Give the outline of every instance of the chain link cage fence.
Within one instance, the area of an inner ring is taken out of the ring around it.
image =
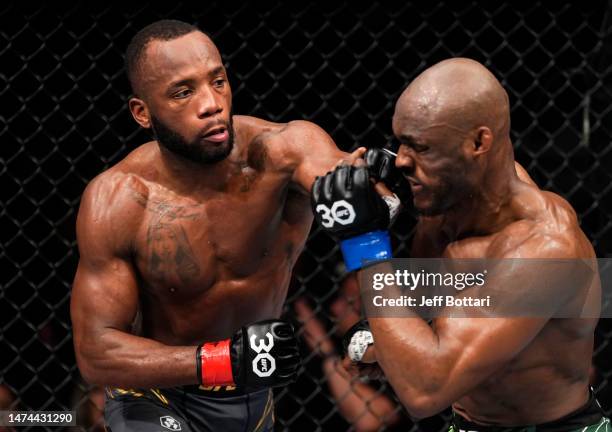
[[[75,364],[69,314],[70,290],[78,258],[75,241],[75,218],[81,194],[88,181],[149,138],[132,120],[126,105],[129,90],[123,67],[123,53],[131,37],[143,26],[163,17],[192,22],[211,34],[223,54],[233,87],[235,112],[283,122],[298,118],[313,121],[329,132],[341,148],[348,151],[358,145],[380,146],[392,141],[390,121],[396,99],[407,83],[426,67],[447,57],[460,56],[475,58],[491,69],[509,92],[512,106],[512,135],[517,158],[541,187],[558,193],[571,202],[600,257],[612,255],[612,11],[612,1],[574,2],[533,1],[514,4],[499,2],[330,2],[244,3],[225,0],[188,6],[175,2],[154,7],[85,3],[68,8],[59,6],[35,7],[19,2],[0,6],[0,75],[2,82],[0,110],[1,241],[0,260],[0,400],[4,409],[41,410],[78,410],[78,430],[98,430],[102,392],[83,383]],[[340,292],[347,283],[338,267],[339,255],[335,242],[315,226],[295,272],[286,308],[287,316],[295,317],[295,302],[313,309],[313,322],[335,342],[349,297]],[[304,344],[305,369],[296,383],[276,393],[276,430],[349,430],[352,426],[343,418],[340,401],[330,392],[329,372],[319,354]],[[597,329],[592,378],[594,390],[609,415],[612,408],[612,325],[602,319]],[[383,383],[369,389],[395,406],[379,425],[386,430],[441,431],[447,427],[449,412],[416,423],[403,413]],[[404,213],[392,228],[395,256],[405,256],[415,221]]]

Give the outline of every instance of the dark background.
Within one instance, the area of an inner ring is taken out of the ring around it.
[[[235,112],[282,122],[294,119],[309,119],[328,131],[344,151],[359,145],[379,146],[392,142],[390,122],[395,101],[407,83],[426,67],[451,56],[467,56],[485,63],[496,75],[511,95],[513,140],[517,158],[541,187],[561,194],[574,206],[600,257],[612,256],[612,66],[612,1],[572,2],[535,1],[512,5],[499,2],[425,2],[419,3],[293,2],[286,4],[262,1],[252,4],[227,1],[200,2],[198,7],[169,2],[159,7],[136,6],[110,7],[93,1],[73,7],[29,7],[25,1],[0,5],[0,207],[0,379],[17,397],[21,409],[66,409],[73,406],[75,396],[86,389],[75,366],[69,319],[69,293],[78,258],[75,243],[75,219],[81,193],[88,181],[149,138],[130,117],[126,103],[129,91],[121,57],[131,37],[146,24],[163,17],[193,22],[212,35],[224,57],[233,89]],[[278,393],[277,424],[279,430],[342,430],[347,428],[326,395],[316,357],[308,356],[305,372],[297,384]],[[338,258],[337,245],[315,227],[296,272],[290,302],[304,293],[324,310],[338,288],[334,267]],[[609,415],[612,407],[612,371],[611,324],[601,321],[596,337],[596,392]],[[405,213],[392,229],[396,256],[404,256],[414,221]],[[423,431],[443,428],[445,416],[414,427]]]

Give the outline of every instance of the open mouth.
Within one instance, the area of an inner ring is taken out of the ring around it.
[[[210,142],[219,143],[226,141],[228,139],[229,135],[227,128],[223,126],[219,126],[211,129],[203,135],[203,139]]]

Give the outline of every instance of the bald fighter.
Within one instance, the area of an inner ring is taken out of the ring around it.
[[[508,96],[496,78],[483,65],[471,60],[458,58],[441,62],[423,72],[404,91],[397,102],[393,119],[393,131],[400,143],[396,166],[410,183],[414,207],[420,213],[410,256],[414,258],[558,259],[595,258],[594,250],[579,226],[576,214],[569,204],[558,195],[540,190],[522,171],[517,175],[510,136],[510,112]],[[355,344],[367,345],[360,363],[376,361],[408,411],[416,417],[429,417],[453,405],[452,431],[608,431],[609,424],[588,385],[596,319],[553,319],[549,317],[435,318],[431,325],[417,316],[410,318],[371,318],[350,331],[347,347],[354,350]],[[598,301],[596,290],[589,293],[588,302]],[[574,301],[568,297],[561,307]]]
[[[341,160],[352,164],[365,150],[361,149],[350,155],[339,151],[329,136],[320,128],[302,120],[281,125],[252,117],[232,115],[231,91],[221,57],[212,40],[192,25],[168,19],[151,24],[136,35],[126,50],[127,71],[134,95],[129,101],[130,114],[141,127],[151,130],[156,139],[138,147],[124,159],[91,181],[83,194],[77,224],[80,259],[72,291],[71,310],[77,363],[85,380],[106,387],[105,420],[109,431],[158,430],[208,431],[256,431],[273,429],[273,402],[270,387],[285,385],[296,375],[300,360],[292,327],[279,319],[287,291],[291,271],[311,228],[310,189],[316,175],[325,173]]]

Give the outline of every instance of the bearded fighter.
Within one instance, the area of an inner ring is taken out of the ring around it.
[[[134,37],[126,51],[127,72],[134,96],[128,101],[131,114],[140,126],[153,132],[155,140],[139,146],[124,159],[92,180],[83,195],[76,225],[80,258],[72,292],[71,309],[76,356],[80,370],[86,381],[106,387],[105,422],[108,431],[174,430],[191,431],[260,431],[273,429],[273,403],[271,387],[285,385],[293,379],[300,364],[294,329],[280,319],[292,269],[311,228],[310,190],[315,177],[333,168],[340,161],[353,164],[366,150],[361,148],[350,155],[339,151],[325,131],[306,120],[279,124],[256,118],[232,114],[232,93],[221,57],[213,41],[195,26],[167,19],[147,26]]]

